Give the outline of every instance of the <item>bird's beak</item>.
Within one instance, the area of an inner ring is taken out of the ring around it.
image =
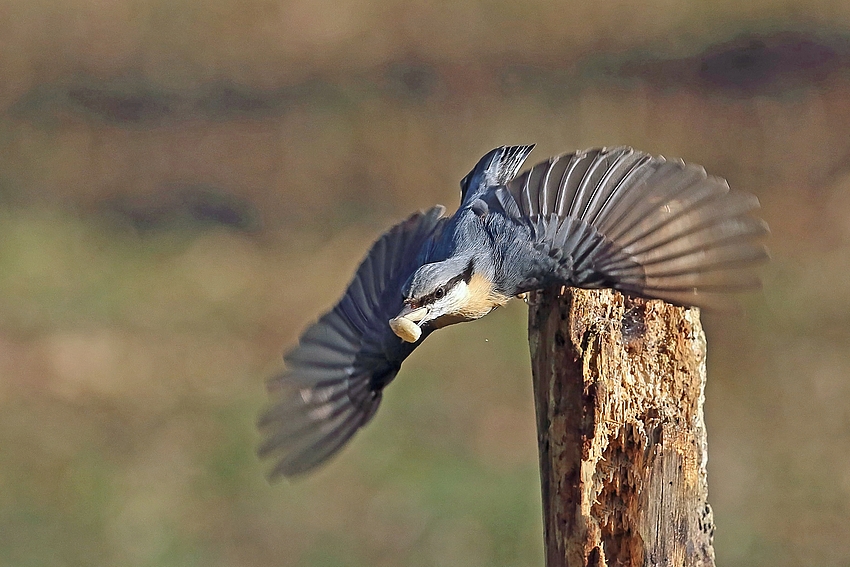
[[[389,325],[393,331],[398,337],[407,342],[414,343],[419,340],[422,333],[420,326],[417,323],[421,322],[428,314],[428,308],[424,307],[415,308],[405,305],[401,312],[394,318],[389,321]]]

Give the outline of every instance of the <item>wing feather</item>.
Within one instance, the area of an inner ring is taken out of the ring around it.
[[[417,267],[421,251],[444,223],[443,207],[436,207],[427,212],[416,214],[391,229],[375,243],[359,267],[345,293],[337,305],[303,333],[298,346],[285,355],[286,370],[268,381],[272,403],[257,423],[265,438],[259,449],[259,455],[275,460],[269,477],[300,475],[316,467],[336,453],[374,414],[380,402],[382,389],[394,378],[402,362],[416,346],[402,341],[392,333],[387,322],[402,308],[401,287]],[[432,329],[423,329],[424,338]]]
[[[538,254],[528,280],[538,287],[557,284],[584,287],[612,287],[626,292],[692,305],[715,305],[724,292],[758,287],[759,283],[753,268],[768,257],[764,246],[754,242],[768,233],[767,224],[749,215],[760,206],[754,195],[730,190],[724,179],[708,175],[700,166],[654,156],[626,147],[607,149],[591,149],[557,157],[538,164],[509,182],[506,190],[494,189],[499,212],[528,227],[532,253]],[[540,266],[549,266],[550,277],[539,277]]]

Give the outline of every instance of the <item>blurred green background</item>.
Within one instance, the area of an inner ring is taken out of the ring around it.
[[[281,352],[294,344],[301,329],[335,301],[370,242],[392,223],[418,208],[458,202],[458,181],[484,152],[498,145],[537,142],[531,161],[587,146],[626,144],[696,162],[760,197],[773,233],[764,293],[747,298],[743,315],[704,315],[710,351],[706,410],[710,445],[710,499],[715,511],[718,566],[850,566],[850,4],[843,0],[580,2],[305,0],[1,0],[0,16],[0,564],[11,566],[537,566],[543,562],[533,409],[525,329],[526,307],[518,302],[479,322],[438,332],[409,359],[372,424],[331,464],[300,482],[268,486],[256,456],[255,417],[266,401],[263,380],[282,367]]]

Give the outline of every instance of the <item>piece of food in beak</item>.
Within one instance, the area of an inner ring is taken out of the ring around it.
[[[417,323],[425,318],[429,310],[423,307],[412,309],[407,306],[399,313],[399,315],[388,322],[393,331],[398,337],[407,342],[413,343],[420,339],[422,331]]]
[[[420,337],[422,333],[421,329],[417,324],[403,316],[399,316],[389,321],[390,327],[397,336],[403,340],[410,343],[415,343]]]

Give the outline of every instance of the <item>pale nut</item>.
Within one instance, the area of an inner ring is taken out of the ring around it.
[[[402,316],[394,318],[389,321],[389,324],[392,330],[398,337],[407,342],[414,343],[419,340],[422,333],[421,329],[417,324]]]

